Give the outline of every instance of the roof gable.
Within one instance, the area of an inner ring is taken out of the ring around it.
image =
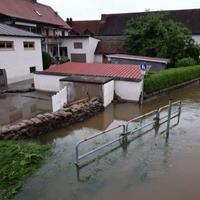
[[[45,23],[60,26],[64,28],[70,29],[70,28],[60,16],[49,6],[44,5],[39,3],[34,3],[33,1],[29,0],[0,0],[0,14],[13,17],[20,19],[28,20],[36,22]]]

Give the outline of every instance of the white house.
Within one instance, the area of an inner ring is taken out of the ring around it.
[[[71,88],[69,84],[79,82],[82,84],[73,84],[73,88],[78,88],[73,91],[79,94],[82,87],[86,94],[91,97],[95,92],[95,91],[99,90],[97,86],[91,86],[91,84],[97,84],[97,78],[110,78],[112,83],[102,82],[106,91],[107,92],[101,92],[106,95],[105,99],[111,99],[110,94],[114,93],[122,99],[129,101],[139,102],[143,88],[143,81],[142,76],[139,65],[117,64],[111,64],[81,63],[69,62],[52,67],[42,72],[35,72],[34,77],[34,82],[36,90],[46,91],[57,92],[65,86]],[[83,84],[87,84],[87,87],[83,88]],[[63,81],[66,83],[63,85]]]
[[[96,62],[95,57],[95,51],[97,47],[97,45],[100,40],[97,39],[90,36],[67,36],[69,37],[65,37],[60,47],[67,47],[68,54],[68,58],[69,58],[71,62],[79,62],[88,63],[92,63]]]
[[[35,71],[42,71],[43,69],[42,59],[41,42],[41,35],[36,34],[12,27],[4,24],[0,24],[0,69],[5,69],[7,77],[8,84],[29,79],[33,77],[31,73]]]

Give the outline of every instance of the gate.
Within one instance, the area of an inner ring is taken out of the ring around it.
[[[154,129],[158,133],[162,134],[166,131],[166,141],[168,140],[169,134],[170,129],[177,125],[179,125],[178,124],[180,120],[181,110],[182,106],[181,101],[174,102],[173,104],[171,100],[170,100],[169,104],[157,110],[152,111],[143,115],[133,119],[124,124],[105,131],[99,133],[89,137],[82,140],[77,143],[75,149],[76,155],[76,159],[75,163],[79,168],[87,163],[82,161],[82,160],[98,151],[102,150],[107,147],[110,146],[115,143],[118,142],[123,145],[125,145],[133,141],[151,131]],[[82,145],[87,145],[88,141],[91,141],[100,137],[100,136],[107,135],[111,134],[114,131],[118,131],[115,138],[108,141],[103,144],[99,145],[98,144],[91,150],[80,155],[79,148]],[[166,128],[162,131],[160,132],[159,130],[161,126],[161,125],[166,124]],[[177,122],[173,125],[170,124],[171,120],[177,118]]]
[[[6,70],[4,69],[0,69],[0,88],[4,88],[7,87],[7,79]]]

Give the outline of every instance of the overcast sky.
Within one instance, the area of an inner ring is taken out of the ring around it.
[[[64,19],[72,17],[73,20],[100,19],[101,14],[112,13],[118,13],[133,12],[144,11],[148,9],[151,10],[170,10],[181,9],[200,8],[200,0],[136,0],[82,0],[39,0],[37,1],[51,6],[54,10],[58,12],[60,16]]]

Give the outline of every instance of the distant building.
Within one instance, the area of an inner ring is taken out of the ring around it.
[[[50,53],[54,57],[67,56],[67,49],[64,47],[60,47],[65,37],[68,36],[68,33],[71,28],[58,14],[58,13],[51,8],[52,7],[37,2],[37,0],[0,0],[0,22],[6,24],[31,32],[38,34],[40,34],[44,37],[42,41],[42,50]]]
[[[97,39],[90,36],[67,36],[60,47],[67,48],[68,52],[68,58],[69,58],[71,62],[77,62],[88,63],[92,63],[99,62],[97,59],[99,58],[95,56],[95,51],[100,40]]]
[[[154,57],[150,57],[138,56],[122,54],[113,54],[105,56],[107,57],[107,61],[108,63],[119,64],[127,64],[140,65],[142,63],[146,63],[146,64],[151,66],[151,71],[158,72],[165,69],[169,63],[171,61],[168,59],[158,58]]]
[[[7,76],[8,84],[11,83],[20,81],[32,78],[32,72],[37,71],[43,71],[42,57],[41,44],[42,36],[40,35],[29,32],[13,27],[0,23],[0,70],[5,69]]]
[[[137,20],[137,17],[143,16],[146,12],[139,12],[137,13],[132,13],[110,14],[102,14],[101,19],[99,20],[91,21],[87,20],[83,21],[74,21],[70,18],[70,25],[72,29],[69,33],[71,35],[75,34],[80,36],[83,35],[91,35],[97,39],[101,40],[97,46],[96,51],[95,49],[95,54],[99,61],[103,62],[107,62],[107,55],[114,54],[128,54],[123,47],[124,37],[124,32],[127,24],[129,20],[133,19]],[[186,10],[181,10],[161,11],[162,12],[166,12],[169,14],[169,18],[177,22],[184,24],[191,32],[194,39],[197,43],[200,43],[200,9],[190,9]]]

